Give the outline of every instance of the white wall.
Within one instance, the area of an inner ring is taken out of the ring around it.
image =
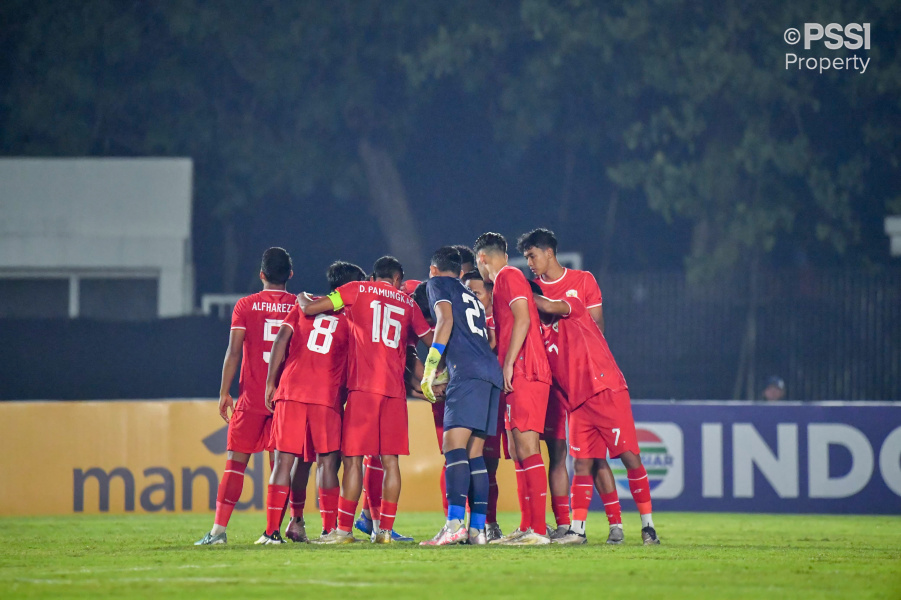
[[[0,276],[34,277],[57,275],[154,276],[159,280],[159,316],[177,316],[192,313],[194,281],[191,252],[192,189],[193,167],[191,158],[98,159],[78,158],[74,159],[0,159]]]

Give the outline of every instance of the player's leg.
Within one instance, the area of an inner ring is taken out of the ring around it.
[[[312,462],[307,460],[307,457],[297,457],[291,472],[291,485],[289,499],[291,517],[285,529],[284,537],[298,543],[304,543],[309,541],[305,530],[304,512],[306,499],[307,488]]]
[[[233,413],[227,430],[227,447],[228,451],[225,468],[217,492],[217,503],[213,526],[210,532],[194,545],[213,545],[227,543],[226,529],[235,505],[239,501],[243,488],[245,471],[251,455],[269,447],[272,439],[272,420],[269,415],[256,414],[248,411],[238,410]]]
[[[611,457],[620,458],[626,468],[631,493],[639,511],[642,525],[642,537],[645,545],[660,544],[654,527],[649,483],[646,470],[642,463],[633,419],[628,390],[613,392],[607,390],[605,394],[605,402],[601,403],[603,421],[601,429]]]
[[[566,465],[567,453],[567,445],[566,440],[549,437],[546,441],[549,461],[548,470],[549,485],[552,498],[552,507],[557,527],[556,531],[550,533],[552,538],[565,534],[570,528],[569,476]]]
[[[370,394],[352,390],[348,395],[342,425],[341,448],[343,455],[343,473],[340,494],[338,500],[336,529],[321,537],[316,543],[333,544],[351,543],[355,541],[351,533],[363,485],[362,465],[364,456],[377,453],[378,445],[378,414],[373,415],[373,407],[378,400]]]
[[[621,506],[619,500],[614,476],[608,462],[604,459],[596,459],[594,467],[594,483],[602,501],[609,526],[609,535],[606,543],[615,545],[622,543],[624,538],[622,524]]]
[[[376,406],[378,423],[376,438],[384,472],[379,529],[373,540],[376,543],[390,543],[396,540],[393,530],[397,512],[397,505],[401,490],[401,476],[398,457],[402,455],[409,455],[408,422],[406,398],[382,397]]]
[[[317,472],[321,474],[319,478],[319,504],[323,525],[323,530],[326,535],[337,528],[338,507],[340,492],[340,483],[338,477],[338,469],[341,458],[340,450],[317,455]]]
[[[469,543],[475,545],[483,545],[488,543],[486,527],[490,488],[487,464],[483,455],[485,439],[484,432],[474,432],[469,440],[467,450],[469,458],[470,476],[470,485],[468,495],[470,510],[469,537]]]
[[[276,450],[274,468],[271,475],[267,491],[266,506],[267,523],[264,535],[255,543],[260,544],[277,544],[284,543],[279,531],[284,508],[288,501],[291,483],[291,472],[297,457],[294,453]]]
[[[583,544],[587,542],[586,531],[586,523],[593,490],[593,477],[594,459],[575,457],[574,462],[574,476],[571,489],[571,497],[573,516],[571,525],[568,531],[553,541],[559,544]]]
[[[544,433],[544,438],[547,448],[549,461],[548,466],[548,480],[552,501],[552,508],[555,516],[556,530],[549,532],[552,539],[563,535],[569,530],[570,520],[570,507],[569,502],[570,482],[566,464],[567,458],[566,427],[566,399],[561,389],[553,385],[549,395]]]
[[[640,455],[627,450],[619,456],[627,470],[627,474],[630,490],[639,512],[642,526],[642,538],[645,545],[654,545],[660,543],[655,530],[652,515],[652,508],[649,483],[646,470],[641,461]]]
[[[449,427],[445,424],[443,436],[443,452],[445,459],[445,475],[447,490],[447,502],[448,506],[445,523],[435,537],[430,540],[422,542],[421,545],[446,545],[462,543],[468,539],[468,532],[465,525],[465,517],[467,501],[470,488],[470,463],[467,451],[467,446],[471,433],[469,429],[457,426]],[[448,412],[454,404],[452,399],[446,402]]]
[[[218,486],[216,508],[212,530],[194,545],[214,545],[227,543],[226,529],[235,505],[239,500],[243,490],[244,474],[251,454],[233,451],[228,451],[226,463],[222,478]]]
[[[377,532],[380,526],[380,510],[383,494],[384,468],[380,456],[376,455],[365,458],[364,462],[365,466],[363,484],[365,496],[369,507],[369,513],[368,517],[371,522],[371,530]]]
[[[515,392],[508,395],[508,401],[511,405],[510,415],[517,456],[521,465],[528,492],[528,499],[531,516],[529,533],[509,542],[515,545],[550,544],[545,520],[548,483],[545,467],[539,448],[539,432],[544,431],[549,385],[538,382],[516,381],[514,385]]]

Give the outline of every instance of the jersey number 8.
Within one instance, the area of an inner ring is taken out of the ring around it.
[[[310,334],[307,343],[307,348],[312,351],[322,354],[328,354],[333,340],[333,335],[337,328],[338,324],[338,318],[331,315],[321,314],[316,317],[313,325],[313,329]]]

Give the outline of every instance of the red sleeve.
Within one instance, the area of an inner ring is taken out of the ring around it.
[[[576,319],[585,314],[587,311],[584,304],[575,298],[565,298],[561,300],[570,306],[570,311],[567,315],[560,315],[565,318],[572,318]]]
[[[231,329],[246,329],[246,312],[247,303],[246,298],[241,298],[236,304],[233,311],[231,325]]]
[[[421,312],[417,307],[414,307],[412,311],[412,328],[414,333],[420,338],[427,334],[431,329]]]
[[[594,276],[589,272],[586,271],[583,281],[583,300],[586,308],[593,308],[602,305],[602,296],[601,291]]]
[[[340,294],[342,301],[345,306],[350,306],[355,302],[363,284],[359,282],[350,282],[341,286],[336,291]]]
[[[486,316],[486,327],[493,330],[495,329],[495,325],[493,315],[488,315],[490,316]]]
[[[292,331],[296,333],[299,328],[298,326],[299,322],[299,316],[301,313],[299,305],[295,304],[290,310],[281,324],[290,327]]]

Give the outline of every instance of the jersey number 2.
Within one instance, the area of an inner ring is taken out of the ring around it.
[[[470,330],[474,333],[488,339],[487,331],[483,328],[478,327],[476,323],[476,319],[480,318],[482,314],[483,308],[480,301],[473,296],[466,294],[462,294],[463,301],[472,305],[471,307],[467,308],[465,312]]]

